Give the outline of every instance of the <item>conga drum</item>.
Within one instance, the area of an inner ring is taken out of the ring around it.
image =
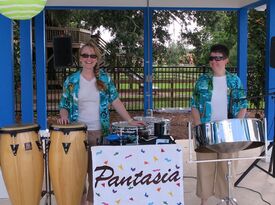
[[[30,125],[18,125],[10,127],[5,127],[0,129],[0,158],[3,177],[10,199],[13,205],[38,205],[40,201],[41,197],[43,178],[44,169],[43,160],[43,154],[41,148],[41,144],[38,138],[38,134],[39,126],[35,124]]]
[[[49,171],[51,179],[53,189],[57,204],[60,205],[79,205],[83,194],[86,176],[87,172],[88,160],[88,156],[87,129],[86,125],[82,124],[71,124],[67,125],[50,125],[50,137],[49,160]]]

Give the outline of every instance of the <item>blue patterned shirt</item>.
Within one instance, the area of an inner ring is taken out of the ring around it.
[[[78,105],[79,81],[80,83],[80,71],[78,71],[67,77],[67,78],[64,83],[63,88],[63,94],[62,94],[60,102],[59,107],[68,110],[69,114],[69,118],[70,122],[76,122],[78,119],[79,114]],[[118,93],[113,82],[108,74],[107,74],[102,70],[100,70],[99,79],[104,82],[105,86],[106,86],[106,90],[100,91],[100,106],[99,111],[100,109],[100,121],[102,130],[102,134],[105,136],[109,133],[110,125],[110,121],[109,104],[111,104],[114,100],[118,98]]]
[[[211,122],[211,101],[213,89],[213,73],[209,72],[200,76],[196,83],[191,100],[191,107],[198,109],[201,119],[201,123]],[[237,117],[238,114],[241,109],[247,108],[246,92],[243,88],[240,78],[236,75],[230,73],[226,71],[227,93],[227,102],[228,102],[227,106],[229,110],[227,111],[231,112],[233,118]]]

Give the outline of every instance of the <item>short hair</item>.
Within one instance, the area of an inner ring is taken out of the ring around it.
[[[229,50],[225,45],[219,44],[216,44],[212,45],[210,49],[210,53],[215,52],[222,53],[224,57],[228,58],[229,56]]]

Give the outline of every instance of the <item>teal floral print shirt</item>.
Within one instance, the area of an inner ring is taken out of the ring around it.
[[[59,107],[60,109],[63,108],[69,111],[69,118],[70,122],[77,122],[79,113],[78,106],[78,97],[79,89],[80,75],[80,71],[78,71],[67,77],[67,78],[64,83],[63,87],[63,91],[60,102]],[[102,131],[103,136],[108,135],[110,127],[110,123],[109,104],[111,104],[114,100],[118,98],[118,93],[113,82],[108,74],[106,73],[101,69],[99,75],[99,79],[103,81],[106,87],[106,90],[100,91],[100,109],[99,107],[100,113],[100,119]]]
[[[198,109],[199,113],[200,113],[201,123],[211,122],[211,102],[213,87],[213,73],[209,72],[200,76],[196,83],[191,100],[191,107]],[[241,81],[237,75],[229,73],[230,72],[226,71],[227,91],[227,102],[228,112],[232,114],[232,118],[236,117],[241,109],[247,108],[248,104],[246,98],[246,93],[242,85]]]

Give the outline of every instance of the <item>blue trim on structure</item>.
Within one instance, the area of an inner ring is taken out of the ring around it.
[[[247,5],[244,7],[242,8],[245,8],[249,10],[249,9],[253,9],[262,5],[263,5],[267,3],[267,0],[260,0],[251,4]]]
[[[152,30],[152,20],[153,10],[149,8],[145,9],[144,10],[144,115],[148,114],[145,112],[149,109],[153,109],[153,105],[152,86],[152,75],[153,71],[152,67],[153,63],[152,47],[153,43],[152,36],[153,31]]]
[[[36,83],[37,91],[36,89],[37,103],[37,122],[40,126],[43,131],[47,128],[47,106],[46,99],[47,101],[46,88],[46,52],[45,47],[46,43],[45,30],[45,10],[42,11],[42,12],[38,14],[35,18],[35,37],[36,59]]]
[[[238,57],[238,75],[240,78],[244,86],[244,89],[247,89],[247,57],[248,47],[248,10],[245,8],[241,8],[243,9],[238,10]]]
[[[48,10],[79,10],[77,9],[86,10],[143,10],[147,7],[116,7],[105,6],[107,7],[101,6],[46,6],[45,9]]]
[[[235,11],[239,9],[240,8],[218,8],[202,7],[149,7],[153,10],[177,10],[194,11]]]
[[[45,9],[48,10],[77,10],[81,9],[82,10],[145,10],[148,8],[146,7],[141,7],[143,6],[137,7],[120,7],[116,6],[112,7],[108,6],[104,7],[105,6],[46,6]],[[177,10],[196,11],[236,11],[241,8],[219,8],[201,7],[193,7],[195,8],[189,7],[148,7],[152,10]]]
[[[13,24],[11,20],[0,14],[0,32],[1,36],[0,41],[0,54],[1,52],[0,59],[0,91],[1,95],[0,106],[0,127],[11,125],[15,123],[14,96],[14,63],[13,56],[14,58],[13,51]]]
[[[266,44],[267,42],[266,49],[266,90],[269,91],[270,89],[275,87],[275,68],[270,67],[270,56],[271,40],[272,36],[275,36],[275,26],[274,28],[275,22],[275,1],[273,0],[268,0],[267,5],[267,39]],[[274,135],[275,111],[275,96],[267,96],[265,102],[265,115],[267,119],[268,127],[268,137],[269,141],[274,139]]]
[[[20,58],[21,64],[20,62],[21,68],[21,103],[22,119],[22,123],[33,123],[33,115],[34,117],[33,110],[33,76],[32,55],[32,21],[30,20],[21,20],[20,23]]]

